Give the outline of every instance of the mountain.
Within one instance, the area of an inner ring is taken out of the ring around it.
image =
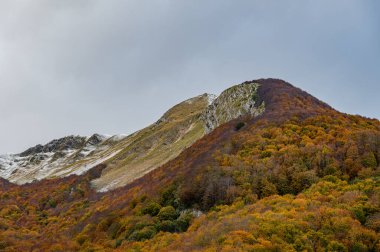
[[[185,149],[191,146],[194,142],[202,137],[216,127],[225,122],[241,116],[248,115],[256,116],[263,112],[264,108],[264,104],[257,104],[255,96],[257,92],[258,84],[254,83],[245,83],[247,84],[237,85],[221,93],[219,97],[213,95],[205,94],[185,101],[175,106],[164,114],[156,123],[138,132],[125,141],[130,141],[125,145],[124,149],[113,158],[104,163],[108,166],[103,172],[101,177],[93,181],[93,186],[99,190],[104,191],[126,185],[136,179],[166,163],[179,155]],[[233,100],[235,107],[230,106],[232,103]]]
[[[44,145],[39,145],[30,148],[19,154],[0,155],[0,176],[12,182],[20,184],[28,183],[37,180],[74,174],[81,174],[100,163],[114,156],[117,152],[117,144],[124,136],[114,136],[112,137],[95,134],[90,137],[70,136],[54,140]]]
[[[128,136],[119,135],[115,136],[103,136],[95,133],[92,137],[71,136],[51,141],[45,145],[38,145],[16,155],[0,155],[0,176],[14,183],[22,184],[42,179],[68,176],[74,174],[80,175],[100,163],[104,163],[108,166],[103,172],[101,177],[93,181],[92,185],[99,191],[105,191],[123,186],[171,160],[197,140],[221,124],[238,117],[245,115],[257,116],[264,111],[264,103],[258,105],[255,97],[259,85],[255,83],[247,83],[236,85],[221,93],[218,98],[214,95],[204,94],[187,100],[175,106],[168,111],[155,123],[143,129]]]
[[[178,155],[183,150],[205,134],[203,122],[198,117],[207,106],[212,96],[205,94],[187,100],[175,106],[168,111],[155,123],[143,129],[128,136],[124,135],[106,136],[95,134],[91,137],[71,136],[51,141],[45,145],[38,145],[18,154],[0,156],[0,176],[14,183],[21,184],[48,178],[63,177],[75,174],[80,175],[97,165],[105,162],[109,164],[102,177],[93,182],[94,186],[102,191],[121,186],[134,179],[141,176]]]
[[[182,105],[192,105],[187,101],[168,111],[156,124],[134,134],[141,134],[141,138],[125,137],[120,143],[129,138],[135,147],[130,153],[127,145],[113,157],[79,175],[72,175],[41,180],[22,185],[16,185],[0,179],[0,250],[9,251],[367,251],[380,251],[380,124],[378,120],[345,114],[335,110],[323,102],[284,81],[275,79],[259,79],[234,86],[224,92],[209,105],[209,98],[205,94],[201,107],[191,120],[191,113],[180,113]],[[145,175],[141,174],[103,192],[98,192],[97,182],[113,171],[121,177],[129,171],[127,166],[122,165],[123,160],[129,161],[128,165],[135,165],[126,158],[133,153],[144,163],[143,155],[154,161],[147,150],[151,149],[165,152],[165,142],[154,144],[157,139],[167,138],[166,143],[174,146],[181,131],[171,134],[172,129],[179,129],[177,122],[185,120],[184,125],[201,124],[192,143],[180,145],[183,149],[173,158],[162,157],[163,164],[141,170]],[[151,144],[146,149],[142,143]]]
[[[104,191],[122,186],[147,173],[174,158],[184,149],[190,146],[193,142],[202,137],[205,133],[203,123],[199,118],[204,109],[208,106],[210,95],[205,94],[200,96],[189,99],[175,106],[168,111],[155,123],[137,132],[126,139],[123,144],[123,149],[113,158],[106,161],[107,167],[103,172],[101,177],[92,182],[93,186],[99,190]]]

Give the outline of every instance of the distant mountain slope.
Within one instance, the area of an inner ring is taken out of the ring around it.
[[[134,179],[142,176],[148,172],[178,155],[184,148],[188,147],[196,140],[202,137],[205,133],[204,125],[199,117],[209,104],[211,96],[205,94],[185,101],[175,106],[163,115],[157,122],[146,128],[127,136],[123,135],[109,136],[104,136],[96,134],[90,137],[70,136],[51,141],[45,145],[38,145],[18,154],[0,155],[0,176],[14,183],[22,184],[47,178],[62,177],[74,174],[80,175],[97,165],[106,162],[108,166],[102,177],[94,181],[93,185],[101,191],[112,189],[126,184]]]
[[[121,186],[132,180],[141,176],[178,155],[182,150],[204,135],[204,126],[199,116],[209,104],[210,96],[205,94],[200,96],[187,100],[175,106],[163,115],[157,122],[146,128],[127,136],[123,135],[107,136],[96,134],[90,137],[70,136],[51,141],[45,145],[38,145],[18,154],[0,155],[0,176],[12,182],[22,184],[46,178],[62,177],[74,174],[80,175],[98,164],[108,161],[108,167],[103,177],[93,182],[95,186],[102,191]]]
[[[219,97],[215,98],[215,96],[206,94],[187,100],[175,106],[163,115],[163,117],[156,123],[140,131],[133,136],[127,139],[130,143],[119,153],[113,158],[104,163],[108,165],[101,177],[93,181],[94,187],[101,191],[112,189],[125,185],[142,176],[179,155],[185,148],[190,147],[193,143],[218,126],[235,118],[248,115],[257,116],[264,111],[264,103],[258,104],[256,95],[259,85],[255,83],[244,83],[246,84],[236,85],[221,93]]]
[[[190,146],[195,141],[203,136],[205,132],[202,121],[199,119],[201,114],[208,105],[209,99],[209,95],[205,94],[200,96],[187,100],[175,106],[168,111],[155,123],[137,132],[123,141],[123,149],[111,159],[106,161],[107,167],[103,172],[101,177],[93,181],[93,186],[99,190],[104,191],[122,186],[142,176],[177,156],[182,150]]]
[[[114,136],[112,137],[95,134],[90,137],[70,136],[51,141],[45,145],[38,145],[27,150],[19,154],[0,155],[0,176],[7,179],[12,182],[20,184],[26,183],[46,178],[66,176],[72,174],[81,174],[107,159],[118,153],[117,144],[124,136]]]
[[[0,156],[0,176],[18,184],[26,183],[41,179],[67,176],[73,174],[81,174],[101,163],[107,164],[107,168],[103,172],[102,176],[91,183],[98,191],[105,191],[125,185],[153,170],[179,155],[182,151],[204,135],[220,125],[238,117],[250,115],[259,116],[265,109],[265,104],[258,102],[257,92],[259,85],[253,82],[233,86],[225,91],[218,97],[213,95],[205,94],[189,99],[175,106],[168,111],[155,123],[129,136],[119,136],[107,137],[96,134],[89,138],[77,136],[71,136],[52,141],[45,145],[38,145],[27,150],[20,154]]]
[[[91,181],[97,181],[107,170],[117,156],[79,176],[75,175],[36,182],[19,186],[0,179],[0,250],[11,251],[245,251],[380,251],[380,183],[380,121],[341,113],[303,91],[283,81],[275,79],[261,79],[244,83],[258,85],[257,91],[251,97],[256,99],[251,111],[218,126],[186,148],[176,157],[157,168],[119,188],[102,193],[94,191]],[[148,139],[155,139],[155,135],[147,131]],[[229,114],[222,111],[214,114],[222,115]],[[232,107],[221,106],[230,112]],[[142,145],[137,141],[135,147]]]

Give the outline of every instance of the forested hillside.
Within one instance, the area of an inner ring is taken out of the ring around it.
[[[186,149],[176,158],[127,185],[105,193],[96,192],[91,186],[91,181],[99,177],[107,165],[101,164],[82,175],[40,181],[19,186],[11,184],[4,180],[0,180],[0,250],[7,251],[270,251],[380,251],[380,124],[378,120],[345,114],[337,111],[319,100],[283,81],[275,79],[263,79],[245,83],[257,83],[259,87],[255,96],[259,104],[265,104],[265,112],[254,117],[250,115],[241,116],[221,125]]]

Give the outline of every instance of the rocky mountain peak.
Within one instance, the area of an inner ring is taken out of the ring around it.
[[[265,106],[264,102],[260,102],[257,92],[260,85],[254,82],[246,82],[241,84],[234,86],[222,92],[219,96],[215,98],[213,96],[213,100],[202,115],[202,120],[204,121],[206,133],[211,131],[220,125],[238,117],[246,115],[258,116],[264,112]]]
[[[45,145],[40,144],[30,148],[23,152],[18,155],[22,157],[33,155],[40,153],[54,152],[67,150],[70,149],[77,149],[82,148],[86,141],[86,137],[76,136],[68,136],[62,138],[53,140]]]
[[[87,139],[86,143],[92,145],[96,145],[100,143],[106,139],[107,137],[104,136],[99,134],[93,134],[92,136]]]

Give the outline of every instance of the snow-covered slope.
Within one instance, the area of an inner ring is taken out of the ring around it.
[[[67,176],[73,174],[81,174],[98,164],[110,158],[119,152],[111,147],[113,147],[126,136],[108,136],[95,134],[90,137],[70,136],[54,140],[44,145],[38,145],[27,150],[19,154],[12,154],[0,155],[0,177],[4,178],[14,183],[21,184],[30,182],[37,180],[59,176]]]

